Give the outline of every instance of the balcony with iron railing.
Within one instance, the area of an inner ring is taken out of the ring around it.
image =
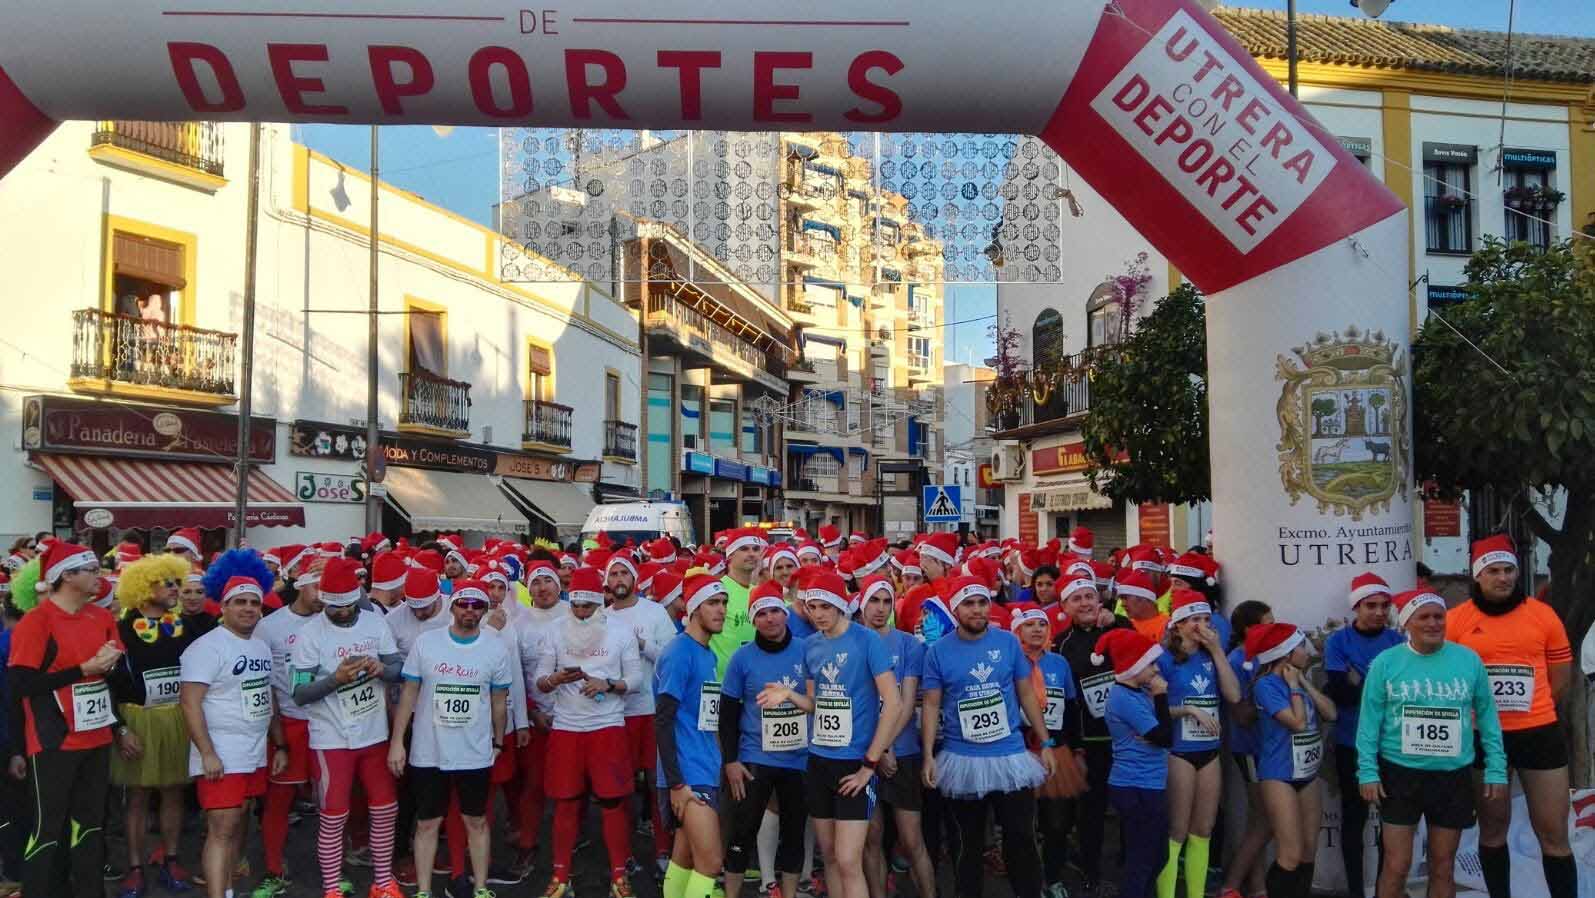
[[[223,126],[214,122],[155,122],[124,120],[103,120],[98,122],[91,138],[90,155],[101,162],[211,192],[225,184]]]
[[[678,300],[664,289],[649,292],[647,304],[647,326],[655,336],[667,338],[678,345],[681,350],[720,367],[726,372],[746,380],[758,381],[774,389],[785,389],[785,384],[781,377],[772,373],[770,364],[771,354],[782,351],[778,346],[768,354],[702,313]]]
[[[999,433],[1036,428],[1042,433],[1057,429],[1064,422],[1078,419],[1090,412],[1090,377],[1093,364],[1109,348],[1099,347],[1057,359],[1009,379],[997,378],[986,385],[986,400],[993,431]]]
[[[168,323],[164,321],[117,315],[96,308],[73,311],[73,341],[69,388],[75,392],[99,396],[144,399],[217,407],[235,403],[234,384],[237,366],[237,334]]]
[[[522,443],[525,449],[566,453],[572,449],[573,408],[561,404],[539,400],[525,400],[525,416]]]
[[[454,438],[468,437],[470,430],[471,384],[446,378],[419,367],[416,371],[400,373],[400,411],[397,429],[402,432]]]
[[[604,456],[609,459],[633,463],[637,461],[637,425],[615,420],[606,420],[605,428]]]

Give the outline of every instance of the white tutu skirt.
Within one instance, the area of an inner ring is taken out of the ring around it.
[[[943,796],[954,799],[980,798],[998,792],[1009,792],[1038,788],[1045,779],[1045,770],[1035,756],[1024,750],[1006,756],[988,757],[963,756],[944,750],[936,755],[937,789]]]

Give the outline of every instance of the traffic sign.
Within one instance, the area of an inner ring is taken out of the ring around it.
[[[961,490],[960,485],[944,484],[932,484],[923,487],[923,518],[926,523],[947,522],[958,522],[962,520]]]

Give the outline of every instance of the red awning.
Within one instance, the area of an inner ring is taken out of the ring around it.
[[[76,509],[75,530],[113,527],[126,529],[229,528],[234,524],[235,483],[232,465],[209,464],[40,453],[33,458],[72,498]],[[304,509],[291,492],[258,470],[252,469],[248,473],[246,526],[305,526]]]

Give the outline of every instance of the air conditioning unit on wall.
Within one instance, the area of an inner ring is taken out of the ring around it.
[[[1015,481],[1023,478],[1024,456],[1022,447],[1016,442],[999,444],[993,450],[991,456],[991,478],[997,481]]]

